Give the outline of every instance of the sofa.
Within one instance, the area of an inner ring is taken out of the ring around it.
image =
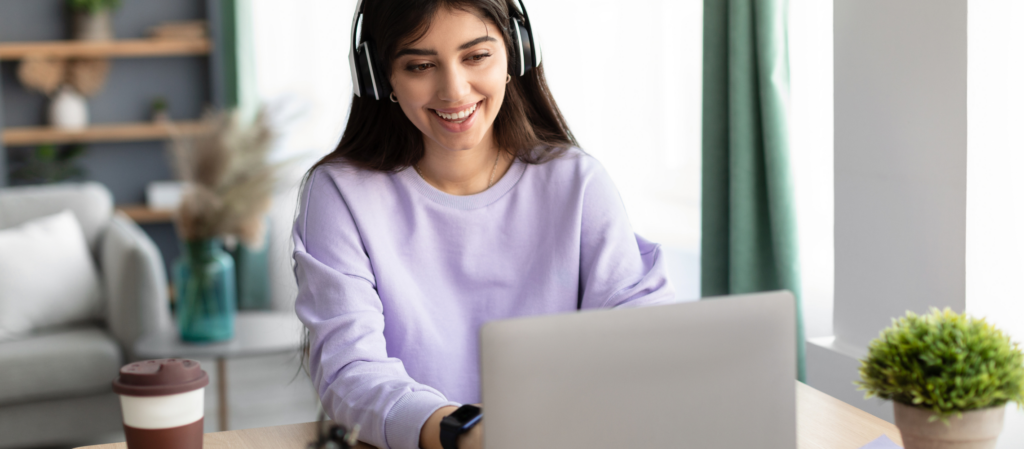
[[[89,441],[122,431],[118,397],[111,391],[111,383],[122,365],[133,359],[132,346],[144,333],[161,330],[172,325],[168,304],[168,285],[164,263],[154,242],[131,219],[115,211],[111,192],[99,183],[86,183],[0,188],[0,230],[34,219],[70,209],[81,226],[100,276],[105,310],[97,320],[35,331],[28,336],[0,342],[0,448],[50,446]]]

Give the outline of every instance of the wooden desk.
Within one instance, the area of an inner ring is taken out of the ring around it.
[[[883,434],[898,444],[903,444],[896,426],[799,382],[797,388],[797,415],[798,449],[858,449]],[[316,428],[315,422],[291,425],[205,434],[204,449],[304,449],[309,442],[315,440]],[[125,443],[90,446],[88,449],[126,449]],[[360,444],[360,449],[373,449],[370,445]]]

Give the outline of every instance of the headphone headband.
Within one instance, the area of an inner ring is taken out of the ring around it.
[[[371,39],[362,40],[363,13],[362,9],[364,0],[358,0],[352,23],[349,59],[354,95],[361,97],[365,96],[380,100],[387,98],[391,93],[391,85],[384,77],[384,72],[377,66],[376,53]],[[541,49],[537,40],[523,0],[514,0],[510,12],[510,36],[513,42],[511,46],[515,54],[510,55],[511,64],[510,75],[523,76],[530,70],[540,65],[542,60]]]

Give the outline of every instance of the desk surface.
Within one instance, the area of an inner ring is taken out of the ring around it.
[[[804,384],[797,383],[797,415],[798,449],[858,449],[884,434],[898,444],[902,444],[899,432],[894,425],[867,413]],[[309,442],[315,439],[316,427],[315,423],[300,424],[222,432],[205,434],[204,449],[304,449]],[[126,449],[125,443],[91,446],[87,449]],[[360,444],[360,449],[372,449],[368,445]]]

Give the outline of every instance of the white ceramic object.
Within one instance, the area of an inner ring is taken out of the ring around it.
[[[894,402],[895,422],[900,431],[905,449],[990,449],[995,448],[998,437],[1003,427],[1005,406],[1000,406],[964,412],[962,418],[958,418],[954,415],[950,417],[948,426],[940,420],[928,421],[934,413],[930,410]]]
[[[49,119],[51,126],[61,129],[72,130],[77,130],[85,128],[88,124],[88,111],[85,97],[67,85],[62,85],[52,99],[49,110]]]

